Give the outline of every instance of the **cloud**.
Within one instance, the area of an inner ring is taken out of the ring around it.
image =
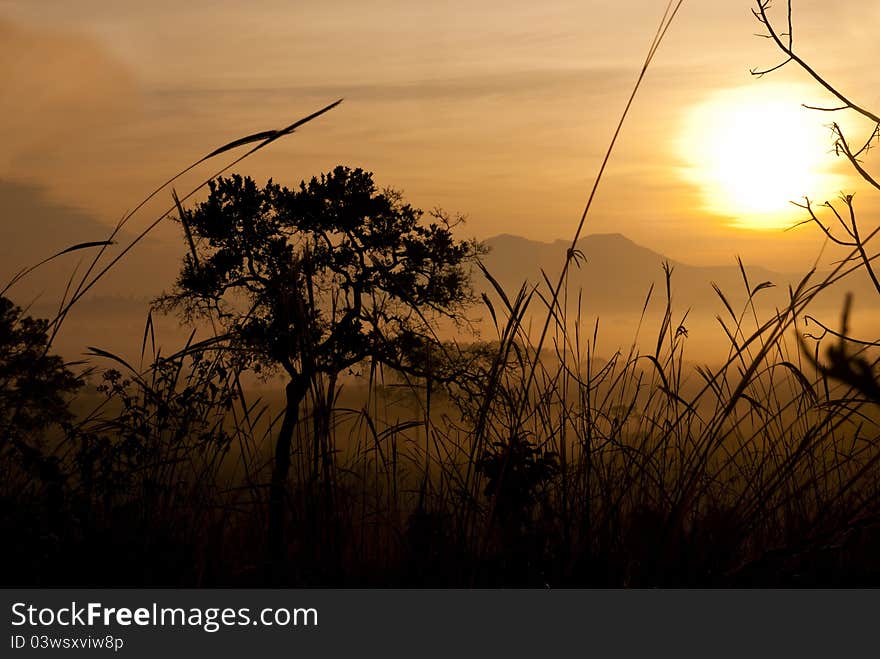
[[[252,106],[256,102],[288,101],[292,98],[325,99],[343,96],[348,100],[374,102],[397,101],[470,101],[493,97],[535,97],[550,94],[558,95],[579,94],[602,95],[625,87],[632,79],[632,70],[622,67],[585,67],[530,70],[516,70],[430,79],[415,78],[403,81],[387,81],[340,83],[329,85],[291,85],[242,88],[238,87],[220,88],[191,87],[169,88],[162,91],[163,97],[169,100],[176,96],[179,100],[193,99],[199,103],[209,102],[213,99],[235,97],[244,105]]]
[[[58,149],[76,153],[77,147],[95,139],[99,133],[122,122],[135,105],[138,94],[133,78],[110,54],[88,38],[66,33],[22,27],[0,18],[0,70],[4,71],[3,92],[0,96],[0,144],[0,178],[42,178],[46,164],[58,161]]]

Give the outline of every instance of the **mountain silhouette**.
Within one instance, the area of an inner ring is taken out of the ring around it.
[[[584,257],[576,264],[572,262],[568,274],[569,299],[581,292],[583,306],[594,312],[641,312],[649,290],[654,287],[650,308],[662,307],[666,300],[664,263],[668,263],[672,272],[671,289],[674,306],[681,310],[722,312],[724,305],[712,284],[717,286],[737,312],[749,299],[743,274],[735,259],[728,265],[696,266],[676,261],[636,243],[619,233],[588,235],[577,242],[577,249]],[[569,241],[541,242],[503,233],[484,241],[490,252],[483,258],[483,263],[509,294],[516,291],[524,281],[531,285],[540,284],[544,288],[542,271],[555,286],[569,246]],[[750,290],[767,281],[774,285],[758,292],[756,299],[762,308],[770,309],[787,304],[789,285],[796,286],[804,274],[779,272],[745,262],[744,267]],[[830,305],[839,310],[844,289],[869,300],[869,282],[860,277],[850,279],[817,299],[817,305],[824,307]]]

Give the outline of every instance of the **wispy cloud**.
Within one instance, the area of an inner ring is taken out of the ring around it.
[[[20,178],[39,174],[47,163],[56,159],[60,152],[75,153],[79,147],[95,139],[99,133],[125,121],[125,114],[132,109],[138,96],[136,84],[128,72],[100,45],[84,37],[48,30],[25,28],[0,18],[0,68],[3,72],[3,92],[0,96],[0,144],[0,177]]]

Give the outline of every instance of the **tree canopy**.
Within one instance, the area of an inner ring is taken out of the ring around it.
[[[480,252],[477,242],[455,240],[452,223],[442,212],[433,212],[430,222],[423,222],[423,212],[406,203],[398,191],[377,189],[370,172],[340,166],[291,190],[271,181],[262,189],[253,180],[236,175],[211,182],[209,198],[193,210],[180,213],[189,246],[175,289],[160,300],[164,306],[181,309],[187,317],[215,314],[237,345],[248,350],[258,367],[282,367],[291,378],[339,372],[369,357],[405,369],[413,366],[414,349],[432,339],[438,317],[459,319],[472,294],[468,264]]]

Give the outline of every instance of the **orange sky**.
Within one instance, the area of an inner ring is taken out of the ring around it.
[[[244,164],[239,171],[292,184],[340,163],[372,169],[380,183],[399,188],[417,205],[467,214],[467,232],[482,238],[504,232],[547,241],[571,236],[603,152],[666,3],[662,0],[523,2],[519,0],[418,3],[393,0],[370,2],[205,1],[132,3],[107,0],[0,0],[0,62],[6,78],[0,97],[0,178],[40,185],[58,200],[77,207],[109,225],[169,174],[222,143],[251,132],[279,127],[343,95],[347,101],[337,110]],[[758,38],[749,0],[687,2],[659,54],[625,128],[586,232],[619,232],[670,257],[695,264],[730,262],[736,253],[777,269],[799,267],[822,244],[815,230],[784,234],[730,227],[732,218],[706,207],[706,191],[685,175],[679,145],[691,110],[714,95],[746,87],[757,97],[777,86],[805,81],[794,68],[755,81],[747,69],[776,63],[779,57],[768,41]],[[880,4],[857,0],[795,2],[796,42],[816,67],[871,108],[880,107],[880,76],[876,69],[876,27],[880,22]],[[822,94],[790,101],[824,102]],[[865,194],[864,214],[877,213]],[[158,236],[177,239],[170,226]]]

